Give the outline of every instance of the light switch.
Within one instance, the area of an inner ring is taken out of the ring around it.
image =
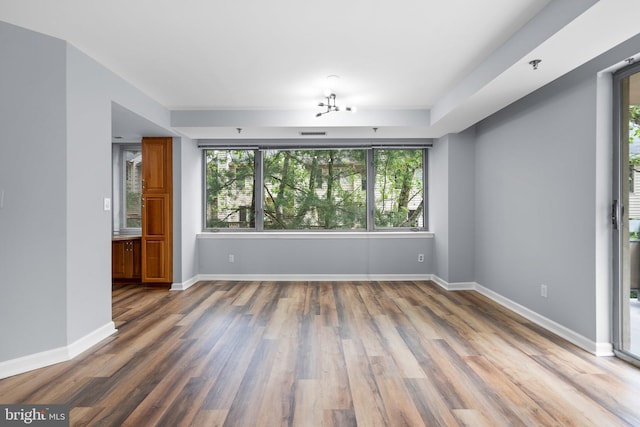
[[[110,211],[111,209],[111,199],[109,198],[104,198],[104,211]]]
[[[3,209],[4,207],[4,197],[5,191],[4,189],[0,189],[0,209]]]

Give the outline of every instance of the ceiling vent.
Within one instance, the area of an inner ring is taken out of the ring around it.
[[[328,132],[324,131],[300,131],[300,135],[303,136],[326,136]]]

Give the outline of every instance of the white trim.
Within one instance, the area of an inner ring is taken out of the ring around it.
[[[385,231],[369,232],[365,231],[357,232],[345,232],[341,231],[331,232],[297,232],[293,231],[289,232],[267,231],[258,232],[246,231],[239,231],[237,232],[202,232],[197,234],[197,239],[273,239],[277,240],[282,239],[352,239],[356,238],[363,239],[429,239],[434,238],[435,233],[427,231]]]
[[[478,284],[474,282],[459,282],[449,283],[439,277],[435,275],[431,275],[430,280],[437,284],[446,290],[451,291],[471,290],[475,290]]]
[[[481,285],[475,282],[461,283],[449,283],[439,277],[434,275],[432,280],[440,286],[447,290],[455,291],[460,290],[474,290],[504,307],[566,340],[591,353],[597,356],[613,356],[613,347],[611,343],[593,341],[576,332],[525,307]]]
[[[112,321],[84,336],[67,346],[68,358],[71,359],[82,353],[118,331],[115,327],[115,323]]]
[[[2,362],[0,362],[0,379],[20,374],[29,371],[41,368],[70,360],[90,348],[117,331],[113,322],[110,322],[105,325],[86,335],[68,346],[45,351]]]
[[[183,284],[174,284],[171,290],[183,290],[200,281],[408,281],[432,281],[447,291],[453,291],[474,290],[506,308],[585,350],[597,356],[613,356],[613,347],[611,343],[593,341],[576,332],[529,309],[475,282],[456,282],[450,283],[436,275],[430,274],[319,274],[312,275],[306,274],[199,274]]]
[[[201,279],[200,275],[196,275],[186,281],[173,283],[170,289],[172,291],[183,291],[187,289],[195,284],[199,281],[204,279]]]
[[[29,371],[66,361],[68,360],[68,353],[66,347],[61,347],[54,349],[45,351],[2,362],[0,362],[0,379],[9,377]]]
[[[208,281],[406,281],[426,281],[431,280],[432,275],[428,274],[328,274],[316,274],[312,275],[308,274],[200,274],[197,280]]]
[[[184,282],[172,284],[171,290],[185,290],[201,281],[218,281],[222,280],[245,281],[396,281],[410,280],[415,281],[432,281],[447,291],[474,290],[504,307],[597,356],[614,356],[613,348],[611,343],[593,341],[475,282],[458,282],[450,283],[433,274],[376,274],[372,275],[362,274],[320,274],[316,275],[258,274],[228,274],[224,275],[210,274],[199,274]],[[113,322],[108,323],[67,346],[41,352],[6,361],[0,363],[0,379],[70,360],[113,334],[117,331]]]
[[[542,327],[593,354],[599,356],[613,356],[613,348],[611,343],[601,343],[593,341],[574,331],[527,308],[483,286],[476,284],[476,291],[505,307]]]

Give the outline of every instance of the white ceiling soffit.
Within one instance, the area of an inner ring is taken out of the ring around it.
[[[151,121],[137,114],[112,101],[111,108],[112,134],[112,142],[119,143],[139,143],[143,136],[177,136],[177,134],[171,130],[157,125]]]
[[[328,137],[437,137],[469,126],[640,32],[640,20],[634,20],[638,0],[449,0],[406,0],[387,2],[365,0],[309,2],[290,0],[220,2],[216,0],[111,1],[98,3],[82,0],[0,0],[0,20],[64,39],[98,61],[171,110],[174,130],[192,138],[298,138],[303,130],[326,130]],[[336,90],[338,101],[359,107],[356,114],[341,112],[315,117],[327,75],[340,74]],[[128,134],[147,131],[148,122],[131,120],[131,114],[114,114],[126,123],[121,126]],[[538,57],[543,60],[538,70],[533,72],[527,62]]]

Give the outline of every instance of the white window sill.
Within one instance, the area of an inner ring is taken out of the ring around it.
[[[435,234],[429,231],[391,231],[369,232],[364,231],[360,232],[325,232],[319,231],[315,232],[295,231],[288,232],[278,231],[263,231],[259,232],[245,231],[230,232],[224,231],[218,232],[201,232],[197,234],[197,239],[298,239],[427,239],[434,238]]]

